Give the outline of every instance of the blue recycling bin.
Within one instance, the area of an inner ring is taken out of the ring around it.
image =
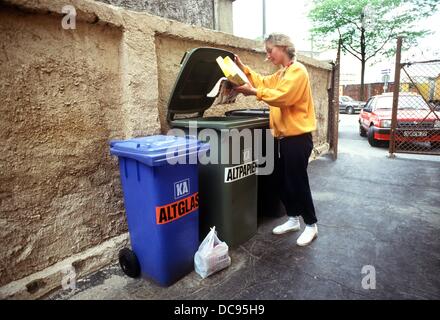
[[[121,250],[119,257],[121,267],[126,274],[132,277],[140,276],[151,279],[163,286],[170,285],[193,270],[193,257],[199,246],[199,222],[198,167],[197,162],[199,154],[207,151],[209,145],[199,142],[195,138],[159,135],[120,141],[110,141],[111,154],[118,156],[121,181],[122,183],[127,220],[132,250],[126,249]]]

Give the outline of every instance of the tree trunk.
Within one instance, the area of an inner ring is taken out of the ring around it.
[[[360,94],[360,101],[364,101],[365,94],[364,91],[364,84],[365,70],[365,66],[366,62],[363,56],[361,63],[361,77]]]
[[[366,51],[365,34],[365,30],[363,26],[362,25],[361,32],[361,39],[360,43],[361,47],[361,77],[360,96],[360,101],[364,101],[364,79],[365,73],[366,55]],[[363,16],[362,19],[363,21]]]

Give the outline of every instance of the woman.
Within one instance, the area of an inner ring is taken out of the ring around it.
[[[281,198],[289,217],[287,221],[273,229],[273,234],[282,234],[287,232],[300,230],[299,216],[301,215],[306,225],[305,229],[297,240],[298,246],[304,246],[309,244],[318,236],[317,221],[307,173],[308,160],[313,148],[312,131],[316,130],[316,123],[313,100],[307,71],[304,65],[295,60],[295,49],[288,36],[281,34],[271,34],[265,40],[267,59],[277,66],[281,64],[282,68],[272,75],[262,76],[243,64],[238,56],[234,56],[236,62],[251,82],[233,89],[245,95],[255,95],[257,99],[266,102],[270,107],[270,126],[273,134],[278,141],[279,151],[278,160],[280,192]]]

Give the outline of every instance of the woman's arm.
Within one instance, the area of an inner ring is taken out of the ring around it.
[[[273,78],[276,75],[274,74],[266,76],[263,76],[258,73],[254,71],[249,67],[243,64],[240,58],[236,55],[235,55],[234,59],[238,67],[244,72],[251,83],[253,87],[268,86],[270,86]]]
[[[284,77],[278,83],[275,88],[269,88],[264,86],[260,86],[256,88],[256,93],[257,99],[265,102],[271,106],[281,108],[293,105],[300,101],[303,96],[308,84],[308,77],[306,72],[300,68],[296,68],[287,71]]]
[[[308,78],[307,73],[298,67],[296,70],[289,70],[274,88],[269,88],[262,86],[255,88],[250,84],[247,84],[234,88],[234,90],[245,95],[255,95],[257,99],[265,102],[271,106],[281,108],[291,106],[297,103],[303,96],[308,84]]]

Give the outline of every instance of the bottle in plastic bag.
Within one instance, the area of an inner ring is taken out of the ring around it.
[[[221,270],[227,267],[231,264],[231,259],[228,253],[228,245],[224,242],[219,239],[215,230],[215,227],[213,227],[205,238],[200,245],[199,248],[194,257],[195,271],[203,278],[205,278],[212,274]]]

